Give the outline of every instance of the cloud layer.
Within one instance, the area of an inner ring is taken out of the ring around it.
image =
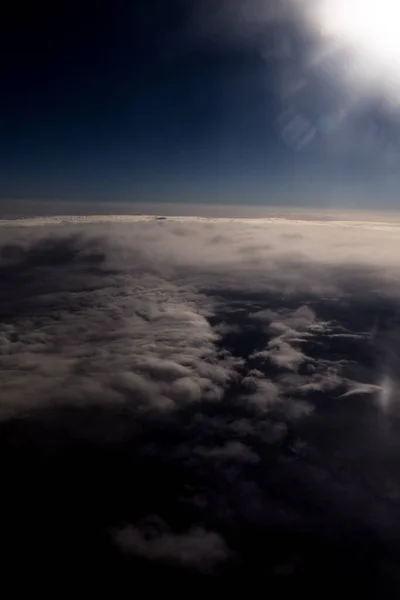
[[[396,251],[400,230],[395,225],[193,219],[68,220],[35,220],[30,228],[10,221],[0,228],[0,443],[11,458],[2,478],[7,493],[3,543],[11,559],[16,556],[15,530],[25,538],[21,560],[28,564],[38,532],[45,543],[33,562],[44,559],[63,572],[67,564],[86,575],[102,564],[128,586],[131,579],[196,577],[204,583],[217,576],[237,586],[248,578],[286,586],[313,585],[316,568],[336,586],[350,576],[369,584],[369,568],[380,585],[389,578],[393,590],[397,551],[399,480],[398,473],[398,328],[400,292]]]

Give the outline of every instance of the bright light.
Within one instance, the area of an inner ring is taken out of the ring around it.
[[[341,40],[355,50],[363,53],[372,63],[379,64],[384,68],[395,68],[400,72],[400,0],[322,0],[321,9],[316,11],[319,26],[323,34],[329,35]]]

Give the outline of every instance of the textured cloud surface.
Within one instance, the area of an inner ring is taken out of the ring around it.
[[[2,475],[5,492],[1,542],[11,563],[35,569],[44,563],[61,575],[115,578],[128,591],[137,585],[192,580],[209,585],[216,577],[232,585],[246,584],[247,578],[273,586],[318,592],[315,570],[337,589],[351,577],[362,586],[376,585],[382,596],[397,585],[400,486],[399,467],[398,395],[400,278],[397,254],[400,230],[395,224],[260,220],[63,218],[4,222],[0,229],[0,445],[9,458]]]

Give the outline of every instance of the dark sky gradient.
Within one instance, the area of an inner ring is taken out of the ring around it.
[[[264,203],[328,203],[340,196],[344,204],[358,203],[367,188],[373,199],[377,187],[389,198],[396,186],[398,123],[387,111],[380,98],[364,100],[338,125],[338,116],[348,104],[348,92],[340,80],[341,60],[339,55],[313,68],[305,67],[308,58],[317,48],[317,42],[293,18],[293,9],[283,8],[289,3],[253,0],[236,2],[187,0],[73,1],[63,4],[40,2],[27,8],[17,1],[2,8],[0,47],[3,58],[1,65],[2,92],[0,99],[0,198],[45,198],[119,200],[170,200]],[[313,139],[303,145],[303,128],[312,127]],[[284,129],[285,118],[294,121],[295,137]],[[304,87],[293,92],[301,79]],[[391,159],[387,165],[386,157],[389,146]]]

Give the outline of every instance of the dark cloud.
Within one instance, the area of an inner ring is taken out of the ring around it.
[[[200,528],[194,528],[184,533],[172,533],[164,523],[154,520],[148,519],[148,522],[137,526],[129,526],[118,531],[115,536],[116,543],[125,551],[141,558],[162,562],[170,563],[207,572],[221,562],[226,561],[229,556],[229,550],[220,535]]]
[[[329,224],[252,221],[147,220],[116,222],[111,219],[98,222],[42,221],[1,227],[0,236],[0,447],[7,460],[2,473],[4,507],[0,521],[3,548],[11,568],[38,570],[44,564],[59,577],[95,579],[96,583],[118,582],[128,594],[141,582],[152,588],[162,584],[193,581],[208,585],[220,579],[227,587],[248,586],[248,581],[287,591],[300,589],[318,595],[316,572],[337,592],[349,580],[366,590],[375,585],[382,597],[398,584],[399,489],[398,330],[400,295],[395,241],[399,238],[396,227],[362,224],[342,227]],[[288,254],[284,235],[297,235],[298,254]],[[353,246],[337,244],[354,238]]]

